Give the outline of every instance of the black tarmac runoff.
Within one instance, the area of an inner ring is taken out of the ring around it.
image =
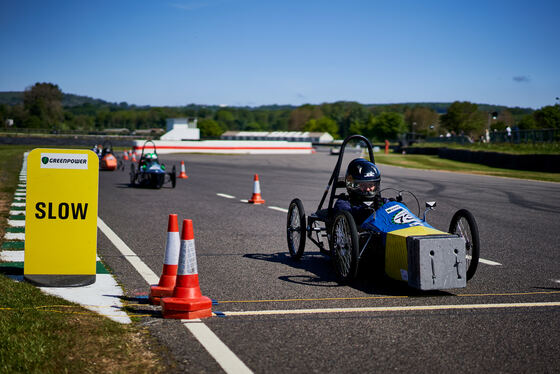
[[[393,372],[438,373],[449,372],[550,373],[560,371],[560,214],[560,184],[448,172],[409,169],[379,165],[382,187],[413,192],[419,201],[420,213],[415,200],[404,194],[408,207],[422,218],[425,201],[437,201],[437,207],[426,216],[433,227],[446,231],[454,212],[464,207],[474,214],[480,233],[480,263],[474,277],[462,289],[422,292],[380,274],[373,260],[361,262],[357,281],[347,285],[338,283],[331,261],[308,240],[301,261],[293,261],[288,252],[286,236],[287,209],[293,197],[301,199],[307,216],[316,210],[337,159],[323,150],[311,155],[213,155],[189,154],[159,155],[169,170],[185,161],[187,179],[178,179],[176,189],[168,186],[158,189],[131,187],[128,162],[123,171],[99,172],[99,217],[132,253],[123,253],[121,246],[98,229],[98,254],[123,287],[130,310],[162,345],[162,353],[171,373],[372,373]],[[201,293],[212,299],[214,316],[190,322],[162,318],[161,308],[147,303],[150,284],[145,273],[161,274],[165,249],[169,213],[192,220]],[[258,177],[264,205],[250,204],[255,173]],[[148,271],[139,271],[137,262],[147,265]],[[359,154],[347,154],[346,163]]]

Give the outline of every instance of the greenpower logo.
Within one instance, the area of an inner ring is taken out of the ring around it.
[[[75,169],[88,170],[88,154],[84,153],[75,153],[71,154],[67,153],[41,153],[40,157],[42,169]]]

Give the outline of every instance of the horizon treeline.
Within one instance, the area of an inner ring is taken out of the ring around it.
[[[196,117],[203,138],[219,137],[224,131],[301,131],[328,132],[336,138],[343,138],[352,133],[362,134],[375,141],[386,139],[394,140],[405,133],[414,133],[430,137],[446,134],[467,135],[476,139],[484,134],[487,128],[491,131],[504,131],[506,127],[524,129],[537,129],[560,128],[560,105],[546,106],[537,110],[480,104],[463,101],[448,103],[364,104],[349,101],[295,106],[274,105],[255,107],[228,107],[191,104],[177,107],[158,107],[129,105],[125,102],[113,103],[78,95],[64,94],[55,83],[37,83],[23,92],[0,92],[0,119],[6,128],[10,123],[14,128],[43,129],[58,132],[67,130],[100,131],[107,129],[124,128],[132,131],[140,129],[165,128],[167,118]]]

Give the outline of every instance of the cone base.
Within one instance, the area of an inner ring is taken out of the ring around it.
[[[248,200],[248,203],[257,204],[264,204],[265,202],[264,198],[263,200],[260,194],[254,194],[251,199]]]
[[[165,318],[184,319],[203,318],[212,316],[212,310],[211,312],[212,303],[211,299],[205,296],[201,296],[196,298],[188,298],[166,297],[162,298],[160,302],[162,309],[162,313]]]
[[[181,174],[176,178],[182,179],[186,179],[189,177],[185,174]]]
[[[173,293],[174,287],[172,287],[151,286],[150,292],[149,301],[152,305],[160,305],[160,302],[162,298],[167,297],[171,297]]]
[[[207,318],[212,316],[211,308],[207,309],[196,311],[186,311],[164,310],[163,313],[164,318],[169,319],[190,319]]]

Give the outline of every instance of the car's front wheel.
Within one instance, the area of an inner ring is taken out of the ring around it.
[[[339,279],[343,283],[347,283],[356,278],[358,272],[359,238],[355,222],[350,212],[346,211],[339,211],[335,217],[332,228],[331,239],[332,258],[334,265],[335,271]]]
[[[465,239],[466,245],[466,268],[467,280],[470,280],[476,272],[479,261],[480,244],[478,228],[473,215],[467,209],[461,209],[454,214],[450,223],[449,232],[452,234],[456,234]]]

